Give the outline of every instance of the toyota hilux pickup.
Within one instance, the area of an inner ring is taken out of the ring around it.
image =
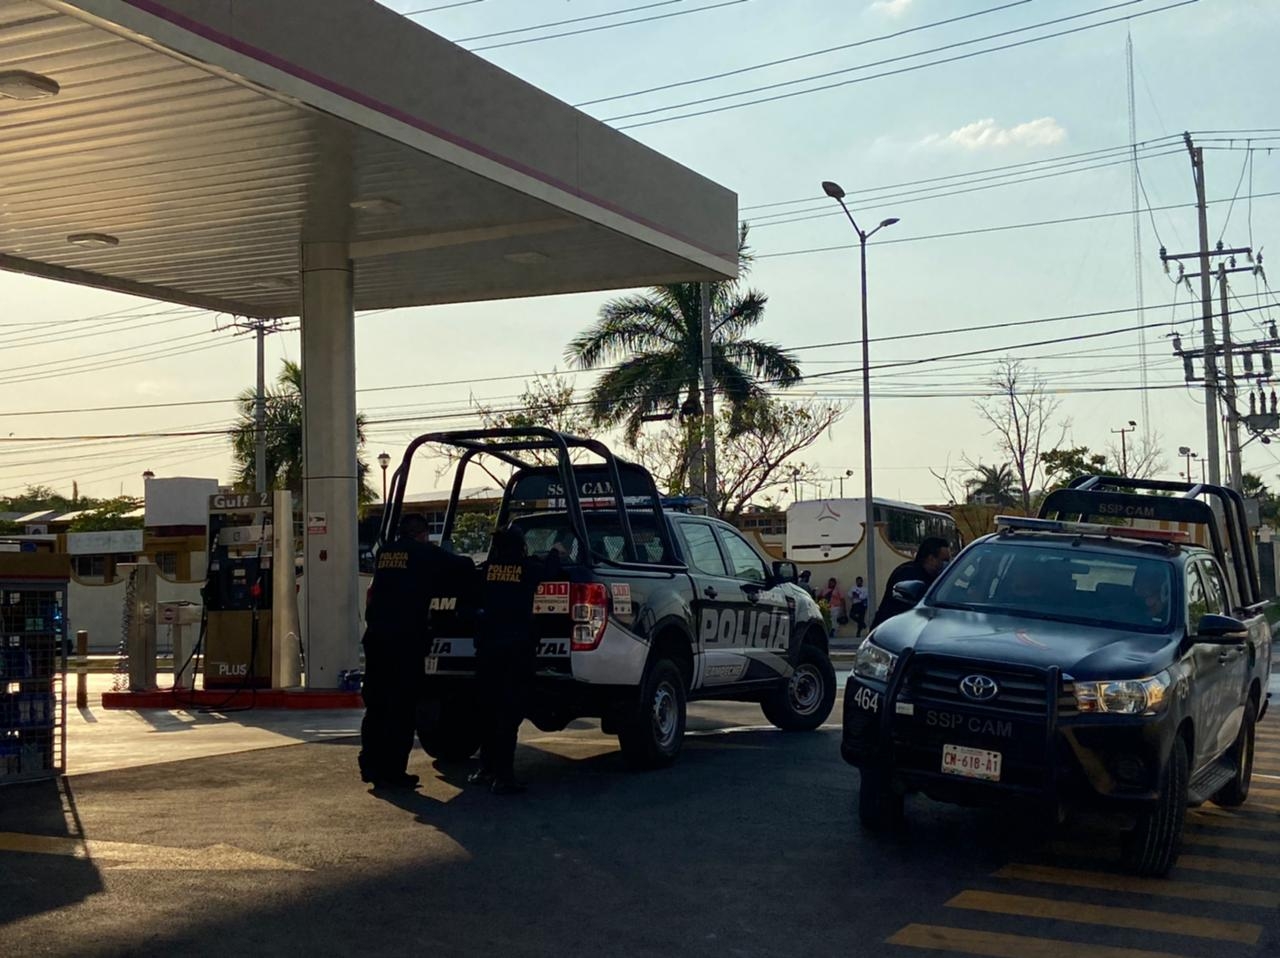
[[[411,442],[393,477],[379,536],[379,547],[392,539],[402,513],[411,466],[421,452],[445,450],[456,462],[452,492],[440,543],[449,549],[463,498],[464,474],[473,462],[505,487],[494,525],[520,531],[529,555],[546,563],[531,608],[538,668],[526,715],[543,731],[560,730],[579,717],[600,718],[604,732],[618,735],[624,759],[634,767],[655,767],[671,763],[681,751],[689,700],[722,699],[760,703],[767,719],[781,730],[800,731],[818,728],[833,710],[837,689],[820,608],[796,582],[797,571],[791,562],[767,562],[733,526],[718,520],[664,508],[651,475],[640,466],[617,458],[599,442],[533,427],[432,433]],[[424,748],[436,758],[459,760],[471,756],[479,746],[482,726],[476,707],[474,633],[478,609],[473,595],[424,595],[422,640],[427,650],[417,731]]]
[[[859,647],[844,696],[842,756],[860,769],[859,815],[866,828],[900,825],[908,792],[958,804],[1038,806],[1057,818],[1080,806],[1114,811],[1128,825],[1122,855],[1133,870],[1147,875],[1165,875],[1176,861],[1186,807],[1208,801],[1230,808],[1245,803],[1251,782],[1255,725],[1266,709],[1275,609],[1262,600],[1242,500],[1230,489],[1207,485],[1090,476],[1048,496],[1038,518],[999,517],[996,532],[970,544],[931,585],[902,583],[897,595],[915,606],[879,625]]]

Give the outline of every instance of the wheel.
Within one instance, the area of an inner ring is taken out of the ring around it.
[[[1246,801],[1250,786],[1253,766],[1256,723],[1255,709],[1252,700],[1246,706],[1240,730],[1231,751],[1231,755],[1236,764],[1236,774],[1230,782],[1212,796],[1212,802],[1223,807],[1237,807]]]
[[[883,769],[867,766],[860,770],[860,783],[858,803],[859,819],[864,827],[872,831],[886,831],[901,828],[905,821],[905,796],[893,789],[889,777]]]
[[[443,762],[464,762],[473,757],[480,747],[483,733],[480,717],[475,708],[455,699],[426,700],[417,707],[417,733],[420,744],[429,755]]]
[[[816,646],[806,644],[801,647],[799,662],[790,678],[761,704],[766,720],[783,731],[811,731],[824,723],[833,709],[836,695],[836,676],[829,657]]]
[[[1158,799],[1148,810],[1140,814],[1135,827],[1127,838],[1124,853],[1124,862],[1141,876],[1162,876],[1167,874],[1176,862],[1180,844],[1188,796],[1189,763],[1185,741],[1177,736],[1166,763]]]
[[[641,685],[639,701],[629,718],[620,726],[618,736],[624,759],[632,768],[643,769],[666,767],[675,760],[682,747],[686,721],[687,695],[683,676],[677,665],[669,659],[658,659],[651,664]]]

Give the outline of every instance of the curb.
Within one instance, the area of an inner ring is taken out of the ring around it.
[[[234,710],[247,708],[297,710],[323,709],[327,710],[360,709],[364,707],[360,692],[328,691],[251,690],[171,690],[138,692],[103,692],[101,706],[105,709],[165,709],[170,710],[212,707],[218,709]]]

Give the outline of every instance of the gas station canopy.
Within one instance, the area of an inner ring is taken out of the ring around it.
[[[723,278],[736,275],[736,196],[370,0],[0,0],[0,268],[257,318],[300,315],[304,447],[305,609],[302,625],[308,687],[333,689],[356,660],[359,620],[356,522],[358,489],[354,311]]]
[[[254,317],[299,314],[300,245],[312,239],[346,241],[353,266],[353,306],[358,310],[559,293],[731,276],[736,272],[736,196],[381,6],[362,0],[0,0],[0,268]]]

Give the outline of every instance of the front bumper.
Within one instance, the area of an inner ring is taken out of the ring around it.
[[[1060,705],[1066,698],[1056,676],[1051,680],[1058,691],[1037,715],[913,696],[901,677],[910,666],[904,660],[889,683],[883,684],[850,675],[845,688],[841,753],[846,762],[859,767],[874,766],[888,772],[897,787],[964,804],[995,805],[1032,800],[1054,805],[1122,806],[1155,800],[1177,722],[1168,711],[1152,716],[1081,715]],[[982,749],[1001,753],[1000,780],[988,782],[943,771],[943,745]],[[982,663],[966,663],[966,667],[982,668]]]

